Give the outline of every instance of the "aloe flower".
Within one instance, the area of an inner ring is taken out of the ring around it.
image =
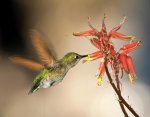
[[[118,96],[120,106],[125,117],[128,117],[128,114],[125,109],[124,106],[126,106],[129,110],[135,117],[139,117],[139,116],[135,111],[124,99],[121,94],[120,81],[119,76],[121,79],[123,76],[124,71],[127,75],[128,73],[131,84],[133,84],[136,78],[136,75],[132,57],[130,56],[129,55],[130,52],[134,51],[137,47],[141,45],[142,42],[135,39],[135,37],[126,35],[120,32],[119,31],[119,30],[122,26],[124,23],[126,19],[126,17],[121,21],[119,25],[118,25],[114,28],[108,32],[105,24],[105,20],[106,16],[105,14],[104,17],[102,21],[102,27],[100,31],[95,28],[91,25],[90,21],[88,21],[88,24],[90,28],[88,31],[73,33],[74,36],[88,37],[92,45],[96,47],[98,50],[88,55],[83,62],[92,61],[96,60],[101,59],[100,62],[98,70],[97,84],[100,85],[102,84],[104,74],[106,72],[111,85],[115,91]],[[118,39],[124,41],[129,41],[129,43],[122,46],[121,46],[119,50],[117,50],[116,51],[115,46],[112,41],[114,39]],[[113,73],[113,75],[112,76],[109,72],[109,70],[110,68]],[[109,63],[110,67],[107,66]],[[120,71],[121,72],[121,78],[120,76]],[[114,76],[114,80],[113,78]]]
[[[83,62],[84,64],[86,62],[95,60],[103,57],[103,51],[99,51],[92,53],[88,55],[88,58],[87,56]]]
[[[136,49],[142,42],[140,41],[136,41],[138,42],[131,42],[133,43],[123,45],[120,49],[122,51],[120,55],[119,53],[118,59],[120,60],[122,66],[121,66],[124,71],[129,74],[130,82],[133,84],[136,77],[135,70],[133,62],[132,57],[128,55],[128,53]]]
[[[101,85],[104,73],[105,73],[105,67],[104,63],[110,64],[112,69],[114,73],[119,74],[120,69],[123,73],[123,69],[128,75],[129,73],[130,82],[133,84],[136,77],[135,70],[133,63],[132,57],[128,55],[129,53],[130,52],[134,50],[140,45],[141,45],[141,41],[135,41],[135,37],[131,36],[128,36],[119,32],[118,32],[124,23],[126,19],[126,17],[121,21],[119,25],[115,27],[109,32],[107,32],[105,21],[106,16],[105,15],[102,21],[102,27],[100,31],[93,27],[89,21],[88,24],[90,28],[90,30],[86,31],[73,33],[74,36],[92,37],[90,39],[91,44],[95,46],[95,47],[99,50],[88,55],[83,62],[91,61],[99,59],[101,59],[98,71],[99,75],[98,76],[98,85]],[[119,50],[120,51],[116,51],[113,43],[111,40],[113,39],[111,38],[118,39],[125,41],[130,41],[131,43],[123,45]],[[105,60],[107,61],[104,61]]]
[[[141,45],[142,41],[137,41],[135,42],[131,42],[133,43],[123,45],[120,49],[121,50],[123,54],[127,54],[132,51],[136,49],[137,47]]]
[[[132,58],[131,56],[127,56],[127,61],[126,59],[127,62],[129,73],[130,82],[133,84],[136,77],[135,70]]]
[[[104,59],[101,59],[100,65],[99,66],[99,70],[98,83],[96,84],[101,85],[102,83],[103,76],[105,72]]]
[[[122,67],[127,74],[129,72],[127,63],[126,59],[127,61],[127,55],[125,54],[119,54],[118,56],[118,60],[119,58],[121,65],[121,69]]]
[[[133,40],[136,38],[132,36],[128,36],[121,33],[117,32],[122,26],[124,23],[126,19],[126,17],[124,17],[123,21],[117,26],[114,28],[108,33],[107,33],[106,29],[105,20],[106,16],[104,16],[104,18],[102,22],[102,27],[101,31],[99,31],[95,28],[89,23],[89,26],[91,29],[87,31],[73,33],[74,36],[95,36],[98,38],[96,39],[103,40],[109,40],[110,38],[114,38],[122,40],[128,40],[126,41]]]

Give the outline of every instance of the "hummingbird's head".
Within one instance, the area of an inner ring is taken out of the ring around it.
[[[87,55],[80,55],[74,52],[69,52],[71,53],[67,53],[61,60],[62,63],[67,65],[67,66],[71,68],[72,67],[73,67],[83,58],[89,56]]]

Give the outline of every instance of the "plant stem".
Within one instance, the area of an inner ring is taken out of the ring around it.
[[[120,94],[112,79],[108,69],[107,67],[106,60],[105,62],[105,67],[106,73],[108,77],[110,83],[113,88],[118,96],[119,100],[119,104],[120,103],[126,106],[131,113],[136,117],[140,117],[139,116],[135,111],[126,101],[122,96],[121,93]]]
[[[123,102],[122,104],[119,100],[119,104],[122,110],[122,112],[123,112],[125,117],[129,117],[124,107]],[[117,73],[115,76],[116,78],[117,87],[118,91],[120,94],[121,95],[120,84]]]

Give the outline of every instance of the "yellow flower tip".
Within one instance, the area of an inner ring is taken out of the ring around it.
[[[102,83],[102,79],[103,79],[102,75],[99,75],[97,80],[98,82],[97,83],[99,87]]]
[[[85,58],[86,59],[81,62],[84,63],[91,61],[93,59],[89,56]]]
[[[94,59],[92,58],[88,55],[89,56],[84,59],[88,61],[90,61]]]
[[[81,36],[77,33],[73,32],[73,36]]]
[[[135,40],[136,38],[132,36],[127,36],[126,39],[129,40]]]
[[[136,77],[133,75],[129,74],[130,83],[133,85],[135,81]]]

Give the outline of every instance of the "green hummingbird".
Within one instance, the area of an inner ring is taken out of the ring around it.
[[[70,52],[65,55],[64,57],[59,60],[56,60],[49,50],[45,43],[43,42],[40,34],[36,31],[32,31],[31,33],[31,37],[32,43],[42,63],[42,64],[36,62],[32,60],[26,59],[22,57],[16,56],[10,57],[10,59],[12,63],[22,65],[30,69],[35,71],[39,71],[39,72],[33,81],[33,84],[30,91],[29,90],[29,94],[34,92],[41,88],[48,88],[52,86],[54,86],[61,82],[69,70],[73,67],[83,58],[89,56],[87,55],[80,55],[74,52]]]

